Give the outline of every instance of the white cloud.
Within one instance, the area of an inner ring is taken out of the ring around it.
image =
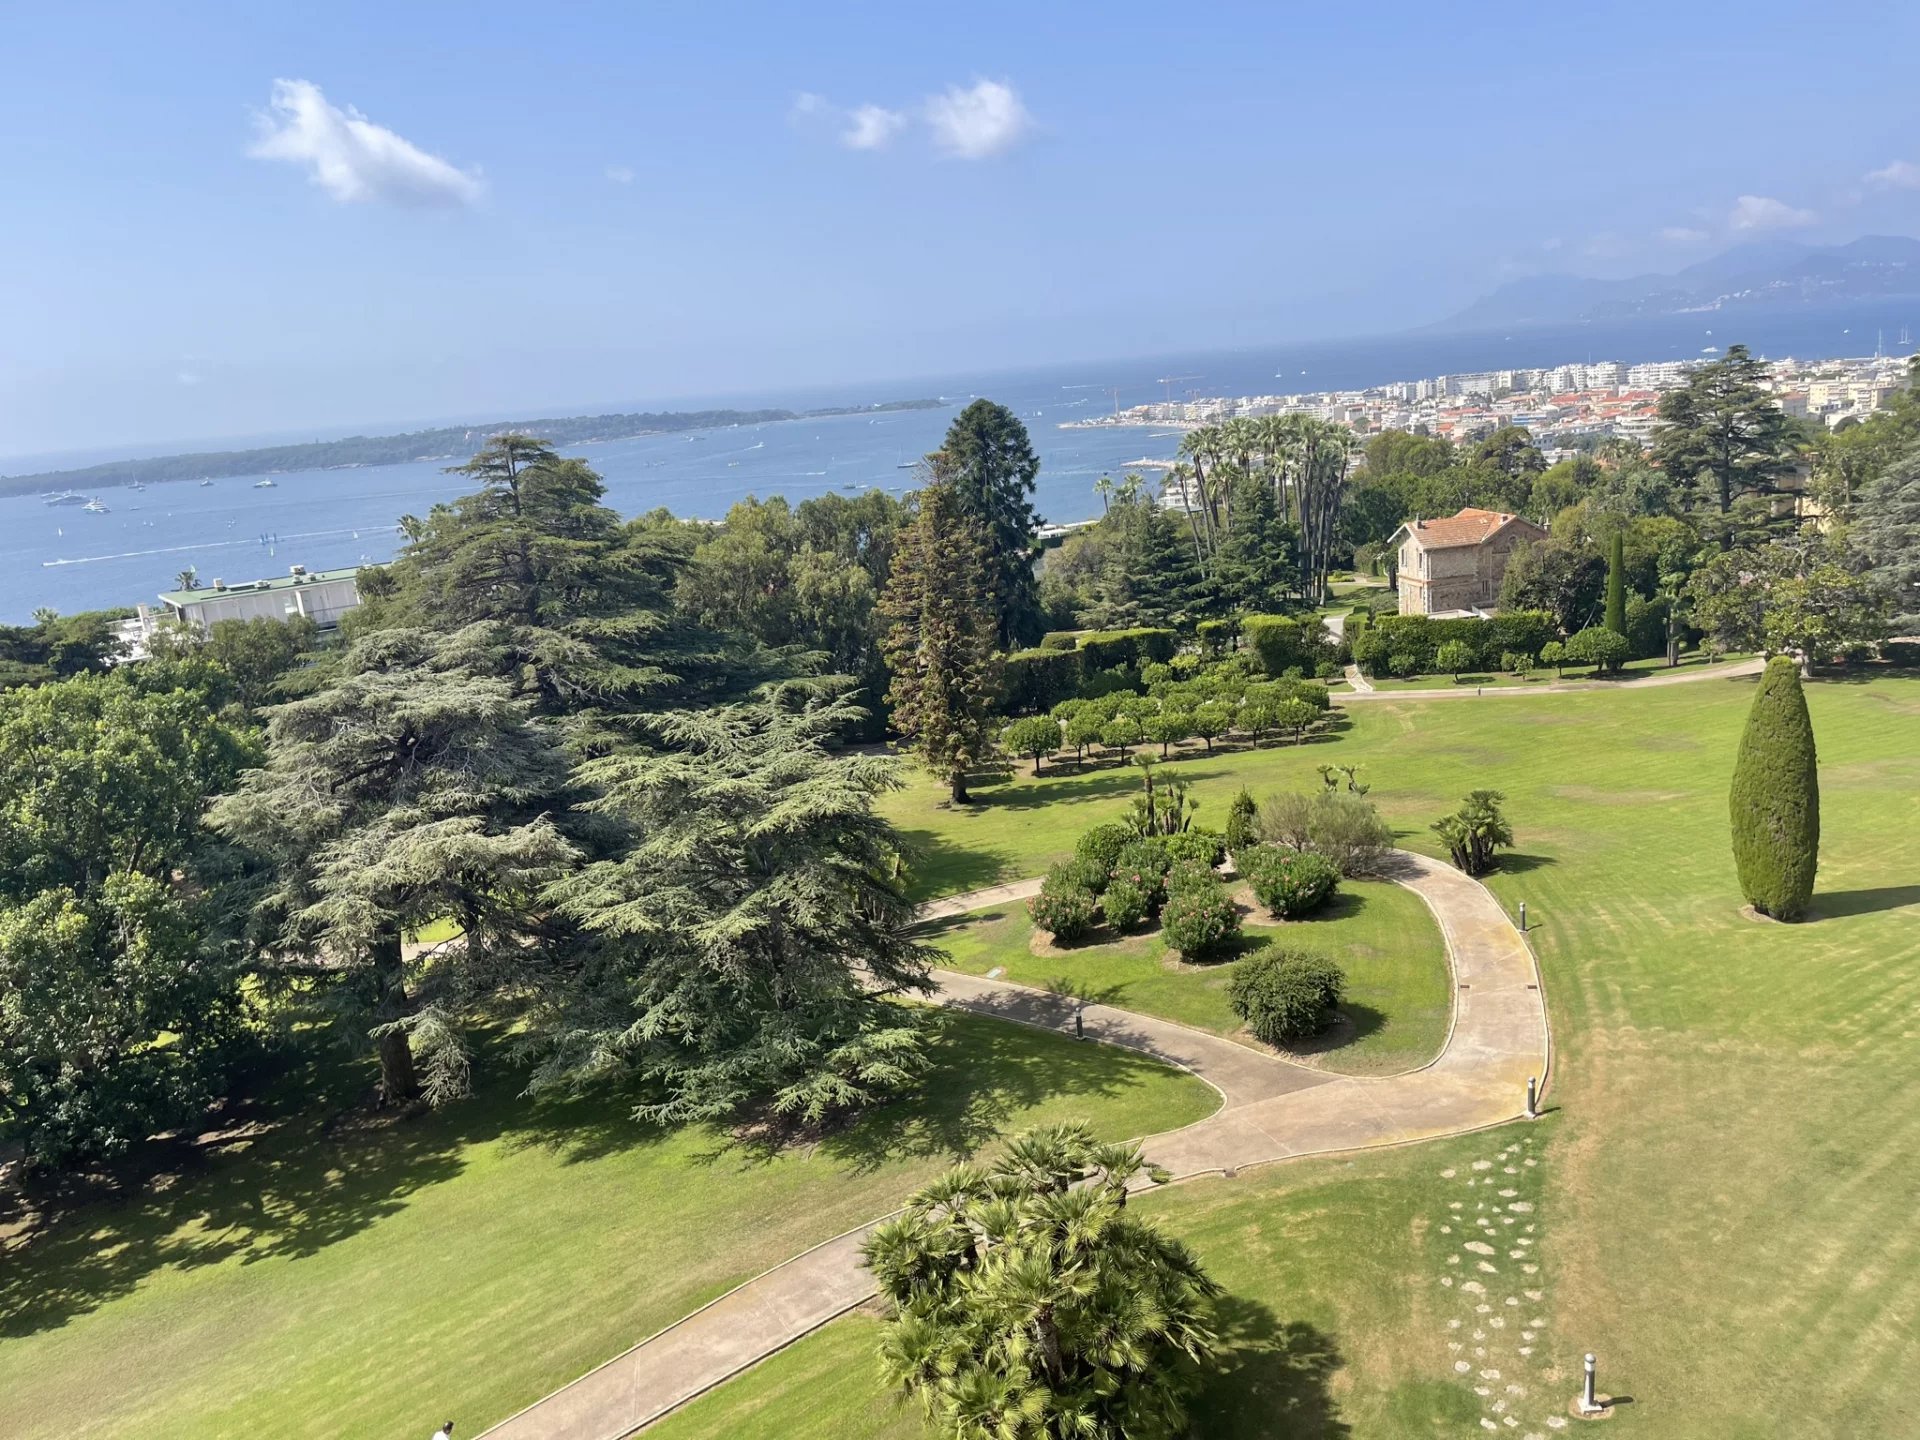
[[[605,168],[605,176],[610,182],[621,185],[631,185],[636,177],[634,170],[627,166],[621,165],[610,165]]]
[[[1711,238],[1708,232],[1701,228],[1685,226],[1670,226],[1660,229],[1658,238],[1666,243],[1680,245],[1695,245],[1705,243]]]
[[[943,94],[928,99],[923,112],[938,147],[959,158],[982,159],[1003,152],[1018,142],[1031,128],[1031,117],[1013,89],[1000,81],[980,80],[969,88],[951,87]]]
[[[1805,227],[1816,223],[1818,217],[1813,211],[1792,206],[1775,198],[1742,194],[1737,200],[1728,222],[1733,230],[1751,231]]]
[[[856,108],[847,116],[846,128],[841,132],[841,143],[848,148],[859,150],[876,150],[884,148],[907,125],[907,117],[903,114],[869,102]]]
[[[270,113],[257,116],[259,135],[247,153],[254,158],[285,161],[308,166],[311,180],[341,204],[378,201],[415,206],[460,206],[477,204],[486,189],[477,173],[462,170],[369,120],[350,106],[344,110],[328,101],[318,86],[303,80],[275,80]]]
[[[797,125],[824,115],[831,115],[837,109],[824,97],[811,92],[799,92],[795,97],[789,111],[789,122]]]
[[[1878,186],[1893,188],[1920,189],[1920,164],[1903,160],[1895,160],[1882,168],[1868,173],[1865,178],[1868,183]]]

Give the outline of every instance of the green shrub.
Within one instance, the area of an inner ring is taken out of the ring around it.
[[[1344,995],[1345,976],[1335,962],[1310,952],[1270,946],[1236,964],[1228,986],[1229,1002],[1260,1041],[1277,1046],[1317,1034],[1331,1021]]]
[[[1435,663],[1439,670],[1456,675],[1473,667],[1477,659],[1475,648],[1462,641],[1447,641],[1436,648]]]
[[[1003,741],[1008,751],[1014,754],[1034,759],[1034,775],[1040,775],[1043,759],[1058,750],[1061,740],[1061,724],[1050,716],[1034,715],[1016,721],[1004,731]]]
[[[1603,626],[1594,626],[1579,631],[1564,644],[1565,660],[1591,664],[1597,669],[1613,673],[1630,657],[1630,643],[1625,636]]]
[[[1249,789],[1243,786],[1234,796],[1229,806],[1224,839],[1227,851],[1237,858],[1249,845],[1257,843],[1258,807]]]
[[[1243,617],[1241,621],[1241,634],[1248,651],[1255,656],[1268,676],[1280,676],[1287,668],[1306,664],[1309,659],[1309,641],[1301,625],[1289,617],[1257,614]]]
[[[1137,679],[1134,672],[1124,667],[1100,669],[1089,668],[1084,671],[1080,691],[1081,698],[1096,700],[1136,693],[1137,689]]]
[[[1147,738],[1161,747],[1161,759],[1167,758],[1168,748],[1192,737],[1194,722],[1191,714],[1182,709],[1170,708],[1146,719],[1144,723]]]
[[[1109,867],[1094,859],[1077,857],[1057,863],[1049,869],[1043,888],[1066,889],[1086,889],[1098,896],[1107,885],[1110,872]]]
[[[1145,665],[1141,670],[1141,681],[1150,694],[1159,694],[1164,687],[1175,681],[1175,671],[1171,664],[1155,662]]]
[[[1138,720],[1129,715],[1118,715],[1102,727],[1099,736],[1102,747],[1108,750],[1124,750],[1140,744],[1144,737],[1142,726]]]
[[[1086,750],[1099,742],[1105,721],[1097,712],[1083,711],[1068,720],[1063,727],[1063,742],[1075,751],[1076,759],[1083,758]]]
[[[1742,893],[1755,910],[1786,922],[1801,918],[1812,895],[1817,868],[1820,825],[1816,745],[1796,663],[1788,656],[1771,658],[1755,692],[1738,751],[1730,799],[1734,859]]]
[[[1185,831],[1161,839],[1169,860],[1169,866],[1184,860],[1194,861],[1211,867],[1219,864],[1225,858],[1226,848],[1224,837],[1218,832],[1199,827],[1191,827]]]
[[[1217,655],[1230,648],[1236,632],[1234,621],[1223,619],[1207,619],[1199,622],[1196,628],[1196,636],[1203,650],[1210,655]]]
[[[1211,879],[1209,884],[1185,886],[1170,893],[1162,912],[1162,932],[1168,946],[1189,962],[1212,956],[1240,934],[1240,916],[1217,879]]]
[[[1136,628],[1127,630],[1091,632],[1080,637],[1079,647],[1090,670],[1126,666],[1136,671],[1150,662],[1170,662],[1177,650],[1177,635],[1170,629]]]
[[[1076,649],[1079,642],[1079,632],[1063,631],[1053,631],[1042,635],[1039,648],[1068,651]]]
[[[1567,658],[1564,644],[1557,639],[1548,641],[1540,648],[1539,657],[1542,664],[1555,666],[1556,674],[1563,674],[1563,668]]]
[[[1116,854],[1113,864],[1114,873],[1136,871],[1149,873],[1157,878],[1165,876],[1172,863],[1166,836],[1146,835],[1130,839]]]
[[[1341,875],[1335,865],[1324,856],[1312,851],[1289,851],[1274,847],[1254,847],[1240,861],[1240,870],[1249,882],[1256,899],[1276,918],[1291,919],[1310,913],[1326,903],[1335,892]]]
[[[1022,714],[1048,711],[1056,704],[1078,694],[1082,681],[1082,658],[1076,651],[1039,648],[1009,654],[1004,661],[1004,706],[1009,713]]]
[[[1315,668],[1315,675],[1317,679],[1324,681],[1334,680],[1340,677],[1342,672],[1341,665],[1333,661],[1329,660],[1318,663]]]
[[[1409,678],[1420,673],[1421,663],[1418,656],[1408,653],[1396,653],[1389,658],[1388,667],[1394,678]]]
[[[1392,831],[1380,817],[1374,805],[1355,793],[1326,790],[1311,793],[1280,792],[1270,796],[1258,807],[1258,838],[1297,851],[1311,851],[1330,859],[1343,876],[1378,872],[1393,842]]]
[[[1108,887],[1101,898],[1101,906],[1107,923],[1116,930],[1127,931],[1138,925],[1151,911],[1153,902],[1150,893],[1127,880],[1115,879]]]
[[[1069,943],[1084,937],[1094,926],[1096,914],[1096,898],[1090,890],[1069,888],[1050,893],[1044,890],[1028,902],[1028,913],[1036,927],[1048,933],[1058,942]]]
[[[1163,878],[1162,887],[1165,893],[1169,895],[1183,890],[1215,888],[1220,884],[1220,878],[1212,866],[1189,858],[1183,858],[1172,863]]]
[[[1110,874],[1122,849],[1136,838],[1131,828],[1120,821],[1098,823],[1082,834],[1074,849],[1076,858],[1091,861],[1099,865],[1103,874]]]

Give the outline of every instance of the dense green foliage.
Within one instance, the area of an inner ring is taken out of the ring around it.
[[[1245,1020],[1250,1031],[1264,1043],[1279,1046],[1316,1035],[1330,1023],[1344,995],[1345,975],[1336,963],[1312,952],[1270,944],[1237,964],[1229,984],[1229,997],[1235,1013]]]
[[[1159,1180],[1134,1145],[1098,1145],[1082,1126],[1024,1133],[992,1167],[960,1166],[910,1200],[904,1214],[877,1227],[863,1249],[890,1312],[880,1358],[890,1383],[919,1400],[929,1423],[952,1440],[1160,1440],[1184,1430],[1186,1396],[1218,1345],[1211,1305],[1219,1290],[1185,1248],[1128,1209],[1127,1186],[1143,1176]]]
[[[1278,919],[1294,919],[1319,909],[1334,895],[1341,877],[1339,869],[1326,857],[1314,851],[1291,851],[1271,846],[1255,846],[1239,857],[1238,867],[1259,903]]]
[[[1240,934],[1241,918],[1223,886],[1213,876],[1202,880],[1195,871],[1193,882],[1172,883],[1161,913],[1162,932],[1168,946],[1188,962],[1205,960],[1215,956]]]
[[[1311,852],[1329,859],[1340,874],[1349,877],[1378,871],[1392,845],[1392,832],[1373,805],[1360,795],[1328,789],[1317,792],[1279,792],[1268,797],[1259,807],[1258,832],[1260,840],[1301,853]]]
[[[952,422],[938,450],[927,458],[934,480],[952,487],[959,509],[985,537],[997,641],[1003,650],[1034,643],[1044,631],[1037,580],[1033,570],[1034,532],[1039,522],[1031,503],[1040,466],[1023,423],[1006,407],[984,398],[971,401]]]
[[[1722,358],[1695,371],[1684,386],[1666,393],[1659,404],[1663,425],[1655,435],[1654,454],[1668,475],[1694,487],[1700,508],[1705,511],[1709,537],[1726,547],[1739,532],[1768,524],[1767,500],[1792,470],[1790,425],[1766,386],[1766,366],[1741,345],[1733,345]]]
[[[1625,582],[1624,531],[1615,529],[1610,546],[1607,572],[1604,627],[1624,638],[1628,636]]]
[[[1741,892],[1757,912],[1790,922],[1802,917],[1811,898],[1818,864],[1820,839],[1820,795],[1815,738],[1796,664],[1782,655],[1770,661],[1755,692],[1736,758],[1730,801],[1733,849]]]
[[[892,570],[880,607],[889,625],[882,649],[892,678],[888,695],[896,727],[911,741],[924,766],[947,781],[954,803],[966,803],[968,771],[992,757],[997,736],[991,717],[1000,695],[1002,665],[996,646],[996,566],[986,533],[970,515],[953,485],[936,480],[920,492],[912,521],[897,535]]]
[[[1500,807],[1505,798],[1500,792],[1477,788],[1468,794],[1458,810],[1436,822],[1431,827],[1447,847],[1454,864],[1468,875],[1480,876],[1493,867],[1496,849],[1514,845],[1513,832]]]
[[[1028,914],[1037,928],[1050,934],[1058,943],[1071,943],[1082,938],[1091,931],[1096,922],[1098,901],[1093,890],[1063,883],[1055,887],[1045,889],[1027,902]]]

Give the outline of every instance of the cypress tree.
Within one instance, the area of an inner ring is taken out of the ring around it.
[[[1760,679],[1740,745],[1730,794],[1733,850],[1742,893],[1758,912],[1785,921],[1800,919],[1811,896],[1817,867],[1819,836],[1819,798],[1815,741],[1796,663],[1788,656],[1775,656]]]
[[[1616,530],[1610,545],[1606,584],[1604,627],[1623,637],[1627,636],[1624,571],[1624,537],[1622,532]]]

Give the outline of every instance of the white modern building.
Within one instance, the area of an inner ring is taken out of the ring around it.
[[[294,565],[287,576],[232,584],[216,578],[206,587],[160,593],[158,597],[168,617],[183,622],[203,638],[218,621],[268,619],[283,621],[298,617],[310,619],[323,631],[337,626],[342,616],[359,605],[356,567],[309,573],[303,565]]]

